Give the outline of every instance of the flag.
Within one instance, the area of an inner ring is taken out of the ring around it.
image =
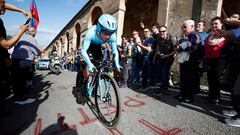
[[[32,16],[32,18],[30,22],[30,26],[35,28],[36,30],[39,23],[39,17],[36,5],[35,0],[31,0],[33,1],[30,3],[30,9]]]

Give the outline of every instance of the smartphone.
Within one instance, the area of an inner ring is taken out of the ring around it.
[[[28,24],[29,23],[31,19],[29,18],[28,18],[24,25]]]

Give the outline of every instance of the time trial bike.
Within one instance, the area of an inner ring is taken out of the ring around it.
[[[118,123],[120,119],[120,115],[121,109],[119,92],[118,89],[119,89],[117,84],[115,80],[111,74],[113,68],[111,68],[110,62],[92,61],[96,67],[96,69],[92,75],[90,75],[88,81],[85,92],[84,94],[80,94],[82,95],[80,100],[84,100],[85,103],[90,97],[93,97],[95,102],[95,106],[97,113],[99,121],[106,127],[109,128],[115,128]],[[76,82],[76,86],[80,93],[85,91],[81,89],[82,77],[82,71],[79,71],[77,77]]]

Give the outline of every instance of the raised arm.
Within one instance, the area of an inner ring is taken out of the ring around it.
[[[8,3],[5,3],[5,5],[6,9],[19,12],[23,13],[24,15],[30,18],[32,18],[32,17],[31,13],[28,13],[28,12],[13,5]]]
[[[23,25],[25,26],[21,25],[19,28],[19,29],[18,33],[10,39],[8,40],[4,39],[6,38],[1,36],[0,39],[0,46],[4,48],[8,49],[15,45],[18,40],[19,40],[23,33],[25,33],[28,28],[29,28],[29,24]],[[26,11],[19,8],[13,5],[8,3],[4,3],[5,8],[9,10],[20,12],[22,13],[26,16],[27,16],[31,18],[31,14]],[[5,29],[3,25],[1,28],[2,29],[0,30]]]
[[[225,22],[226,24],[235,26],[240,27],[240,20],[232,19],[228,18],[224,20],[224,24]]]
[[[15,45],[20,38],[27,30],[29,26],[29,24],[25,25],[21,25],[19,28],[19,30],[17,34],[10,39],[8,40],[3,37],[0,37],[0,46],[4,48],[9,49]]]

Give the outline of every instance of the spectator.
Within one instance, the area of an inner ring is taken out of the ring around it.
[[[230,17],[225,20],[225,22],[229,21],[230,20],[234,20],[239,21],[239,16],[240,18],[239,14],[232,14]],[[225,23],[225,28],[226,30],[230,30],[238,28],[238,26],[227,23]]]
[[[140,39],[138,31],[134,30],[132,33],[133,37],[133,43],[134,43],[132,47],[132,75],[131,80],[133,85],[134,84],[137,82],[140,82],[140,72],[142,59],[141,56],[141,49],[138,45],[137,47],[137,43],[141,43],[141,39]]]
[[[188,103],[193,102],[193,95],[194,91],[199,88],[198,83],[199,78],[199,74],[198,70],[199,60],[201,57],[200,49],[201,43],[201,39],[199,35],[194,31],[194,21],[192,20],[187,20],[185,21],[184,21],[182,26],[183,38],[179,40],[180,45],[179,46],[179,55],[183,52],[185,52],[189,54],[187,58],[183,61],[180,62],[180,94],[181,95],[177,96],[179,102],[184,102]],[[189,45],[186,48],[182,46],[185,44],[185,43]],[[191,83],[189,83],[189,80],[191,80]]]
[[[230,19],[234,19],[239,20],[240,18],[239,14],[232,14],[230,17]]]
[[[37,45],[38,46],[37,42],[34,38],[36,34],[36,31],[34,27],[30,27],[27,33],[22,36],[19,41],[16,45],[12,54],[13,65],[12,72],[12,77],[14,97],[16,98],[16,102],[14,103],[21,104],[31,103],[35,101],[35,99],[29,97],[30,93],[32,90],[33,71],[32,64],[34,62],[35,56],[41,55],[41,51],[38,49]]]
[[[240,66],[239,59],[240,61],[240,37],[238,37],[231,41],[232,49],[228,57],[229,57],[228,70],[228,76],[230,84],[231,84],[230,87],[232,94],[232,100],[233,110],[232,110],[226,111],[228,110],[223,111],[223,114],[232,117],[224,120],[229,125],[237,127],[240,127],[240,89],[240,74],[239,70]],[[240,33],[240,30],[239,31]]]
[[[151,64],[151,69],[150,76],[151,74],[150,81],[150,86],[153,87],[154,87],[156,83],[160,83],[160,76],[157,71],[158,70],[155,70],[160,68],[159,61],[158,62],[155,58],[155,50],[156,49],[152,48],[152,52],[149,55],[149,60]],[[159,34],[159,25],[160,24],[156,23],[152,25],[152,35],[155,40],[156,38]]]
[[[7,40],[6,38],[7,38],[6,30],[3,23],[2,19],[0,17],[0,32],[1,30],[0,37],[0,91],[0,112],[1,114],[3,110],[2,101],[3,100],[10,94],[10,83],[9,78],[10,80],[9,74],[9,70],[11,63],[10,59],[7,48],[8,49],[15,45],[15,44],[26,30],[28,29],[29,25],[30,24],[22,25],[20,26],[17,34],[11,38]],[[10,10],[20,12],[27,16],[31,18],[31,14],[30,14],[24,10],[21,9],[16,7],[15,6],[5,2],[5,0],[0,0],[0,15],[2,15],[4,14],[6,10]]]
[[[204,42],[206,38],[208,35],[208,33],[204,31],[206,26],[206,25],[205,21],[198,21],[196,27],[196,32],[198,32],[201,38],[202,42],[202,46],[204,46],[204,43],[206,42]]]
[[[174,54],[176,54],[177,50],[178,41],[176,36],[171,34],[168,34],[167,31],[167,27],[163,25],[159,27],[159,34],[156,36],[155,41],[156,41],[154,47],[154,58],[155,62],[157,60],[159,61],[159,65],[160,67],[158,71],[160,76],[160,81],[161,85],[160,89],[165,90],[169,89],[168,88],[169,83],[169,71],[171,66],[172,66],[174,59]]]
[[[215,104],[220,102],[220,76],[222,75],[225,64],[225,62],[220,52],[222,47],[225,43],[225,38],[218,34],[216,31],[221,30],[223,25],[220,17],[216,17],[212,19],[211,20],[211,31],[205,41],[205,56],[207,61],[208,71],[207,69],[207,74],[209,90],[209,98],[210,102]]]
[[[224,20],[224,23],[229,25],[233,25],[237,27],[239,30],[240,25],[239,21],[240,23],[240,20],[239,19],[233,18],[228,18]],[[233,30],[238,32],[233,32],[238,35],[235,36],[238,36],[240,32],[237,30]]]
[[[151,31],[148,28],[144,28],[144,40],[143,44],[141,43],[136,44],[141,48],[142,52],[143,61],[142,62],[143,67],[142,68],[142,88],[144,89],[148,88],[150,76],[150,71],[151,67],[149,59],[149,55],[152,50],[152,47],[154,43],[154,39],[151,35]]]
[[[237,127],[240,127],[240,106],[239,108],[240,102],[240,72],[239,67],[240,69],[240,62],[239,64],[240,58],[240,22],[239,20],[235,20],[231,19],[233,20],[225,20],[225,23],[232,23],[239,28],[235,29],[232,29],[234,30],[228,31],[218,30],[217,33],[225,38],[227,42],[230,42],[222,47],[227,46],[231,49],[228,50],[230,50],[227,56],[226,56],[228,60],[227,71],[228,72],[225,72],[228,84],[229,84],[229,88],[232,93],[232,101],[233,109],[231,110],[223,110],[223,114],[230,117],[230,118],[225,119],[226,124]]]
[[[132,50],[132,46],[129,42],[129,37],[124,35],[122,37],[122,52],[119,54],[121,54],[121,58],[123,63],[123,77],[124,81],[123,83],[123,87],[127,87],[128,79],[130,78],[129,71],[131,69],[132,57],[131,59],[132,54],[131,56]]]
[[[113,73],[111,69],[107,66],[110,62],[112,60],[111,49],[110,44],[108,43],[104,43],[106,44],[102,44],[102,50],[103,58],[104,68],[103,66],[104,70],[103,68],[104,72],[110,73]]]
[[[199,64],[199,75],[202,76],[205,71],[205,67],[204,52],[204,48],[205,42],[204,42],[206,38],[208,35],[208,33],[204,31],[206,26],[206,23],[203,21],[198,21],[197,25],[196,26],[196,32],[200,35],[202,43],[201,49],[202,55],[203,57],[200,59]],[[199,88],[198,88],[196,92],[195,90],[195,93],[199,93],[200,91],[200,79],[199,77],[198,84]]]

